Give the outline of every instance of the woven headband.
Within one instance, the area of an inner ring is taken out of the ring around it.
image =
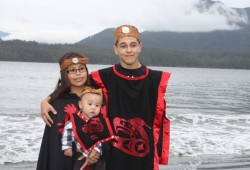
[[[60,69],[62,70],[73,64],[87,64],[89,59],[86,57],[73,57],[75,58],[70,58],[63,61],[61,65],[60,63]]]
[[[87,93],[97,94],[98,95],[103,96],[102,89],[101,88],[97,89],[94,89],[88,86],[85,86],[83,92],[81,93],[81,97],[82,96]]]
[[[114,40],[116,44],[118,40],[124,37],[134,37],[140,41],[140,37],[139,32],[137,28],[131,25],[122,25],[118,27],[115,29],[114,36]]]

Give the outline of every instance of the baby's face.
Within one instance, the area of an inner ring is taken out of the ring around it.
[[[82,114],[88,119],[93,117],[99,114],[100,112],[100,111],[102,104],[102,96],[97,94],[91,93],[85,93],[83,97],[82,95],[81,101],[79,103],[80,108],[82,108]]]

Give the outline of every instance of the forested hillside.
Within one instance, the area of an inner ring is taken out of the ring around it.
[[[58,62],[59,58],[65,53],[71,51],[78,52],[89,57],[91,64],[113,64],[118,61],[118,57],[114,53],[112,48],[103,48],[89,47],[79,44],[40,44],[36,42],[15,40],[13,41],[0,41],[0,61],[13,61],[36,62]],[[246,50],[246,51],[227,52],[209,51],[191,51],[179,50],[167,49],[147,48],[143,47],[143,49],[140,55],[140,59],[144,64],[154,66],[163,66],[186,67],[194,67],[217,68],[229,68],[246,69],[250,69],[250,51]]]

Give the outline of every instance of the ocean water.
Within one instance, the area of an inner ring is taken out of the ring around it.
[[[171,136],[170,153],[171,157],[180,157],[185,156],[196,157],[208,155],[250,155],[250,70],[218,69],[194,68],[152,67],[151,67],[150,68],[164,71],[168,71],[172,73],[169,83],[166,96],[167,106],[167,116],[171,121]],[[0,165],[9,162],[14,163],[28,161],[35,161],[37,160],[44,128],[44,124],[40,116],[40,101],[46,96],[52,92],[59,76],[59,66],[55,63],[36,63],[14,62],[0,62]],[[87,68],[91,71],[106,67],[106,65],[93,65],[89,64]]]

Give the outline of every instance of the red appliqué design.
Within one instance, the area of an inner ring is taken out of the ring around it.
[[[149,152],[149,143],[148,136],[145,130],[145,128],[151,129],[142,119],[138,118],[130,119],[128,120],[120,118],[118,118],[118,117],[114,119],[114,125],[115,131],[117,136],[115,141],[111,144],[115,147],[116,147],[126,153],[137,157],[142,157],[146,156]]]
[[[64,107],[64,111],[69,114],[70,113],[72,113],[73,114],[78,112],[77,108],[72,104],[68,104]],[[58,124],[57,122],[58,132],[62,134],[64,129],[65,123],[66,122],[59,122]]]
[[[61,122],[57,124],[58,128],[58,132],[62,134],[63,132],[65,123],[63,122]]]
[[[70,105],[71,104],[66,104],[68,105],[64,107],[64,111],[69,114],[69,113],[73,114],[78,112],[77,108],[72,104]]]
[[[104,127],[102,123],[99,119],[91,119],[89,123],[85,124],[82,128],[82,130],[85,134],[88,133],[93,133],[100,132],[104,131]]]

